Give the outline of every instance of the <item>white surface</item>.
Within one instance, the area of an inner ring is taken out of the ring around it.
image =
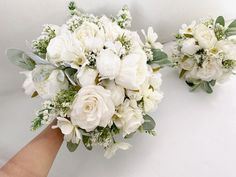
[[[236,177],[235,167],[236,161],[236,119],[235,114],[236,106],[235,102],[236,94],[236,77],[223,85],[216,85],[214,94],[208,95],[202,92],[190,93],[184,83],[178,79],[175,72],[167,69],[163,71],[163,89],[165,97],[157,112],[153,114],[157,121],[158,136],[154,137],[143,135],[137,135],[131,141],[133,148],[125,152],[119,151],[115,157],[110,160],[105,159],[100,149],[90,152],[86,151],[82,146],[74,153],[69,153],[63,145],[50,173],[49,177],[63,177],[67,176],[90,177],[100,176],[107,177],[179,177]],[[31,40],[39,34],[42,24],[47,23],[62,24],[65,19],[65,0],[40,1],[30,0],[15,1],[11,0],[0,0],[0,7],[0,85],[0,166],[37,134],[29,131],[30,123],[34,115],[34,111],[39,107],[40,100],[32,100],[24,95],[20,88],[24,77],[18,75],[18,70],[7,61],[4,52],[5,48],[12,47],[24,48],[25,39]],[[96,1],[88,0],[79,0],[80,6],[91,12],[113,14],[125,3],[129,5],[134,18],[133,28],[139,30],[150,25],[154,26],[159,33],[163,42],[169,39],[182,23],[210,14],[214,16],[222,14],[230,19],[235,17],[235,0],[201,0],[195,1],[184,0],[180,1],[166,0],[121,0],[117,1],[103,0]]]

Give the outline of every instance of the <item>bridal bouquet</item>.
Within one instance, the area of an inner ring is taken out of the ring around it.
[[[192,91],[200,87],[208,93],[212,93],[213,92],[212,88],[216,82],[220,82],[228,78],[233,74],[235,74],[236,68],[236,41],[231,37],[236,34],[236,20],[227,26],[223,17],[219,16],[216,20],[211,18],[203,19],[198,23],[194,21],[189,25],[184,24],[176,36],[176,44],[172,52],[172,58],[176,65],[179,71],[179,77],[185,80],[188,85],[190,86]]]
[[[94,145],[101,145],[105,150],[105,155],[108,159],[115,153],[117,149],[127,149],[131,146],[122,140],[118,141],[115,139],[127,139],[137,132],[144,132],[153,135],[155,134],[155,121],[147,114],[151,111],[155,110],[163,97],[160,87],[162,81],[160,73],[157,72],[164,65],[168,64],[167,56],[162,50],[162,45],[156,41],[158,37],[151,27],[148,30],[147,34],[143,31],[145,42],[142,42],[137,32],[129,30],[131,23],[131,18],[130,13],[127,7],[122,8],[116,17],[109,18],[105,15],[100,17],[78,11],[74,3],[72,2],[68,5],[71,13],[71,17],[63,26],[51,25],[46,24],[40,37],[32,42],[32,48],[33,52],[26,52],[16,49],[9,49],[7,53],[10,60],[28,71],[22,72],[27,77],[23,85],[25,93],[34,97],[39,96],[45,100],[41,109],[37,111],[37,116],[33,121],[32,126],[32,130],[36,130],[43,125],[48,125],[55,119],[57,123],[51,128],[59,128],[64,135],[64,138],[70,151],[75,151],[81,141],[87,149],[91,150]]]

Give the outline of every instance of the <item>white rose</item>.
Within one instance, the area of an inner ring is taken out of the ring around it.
[[[112,81],[106,81],[106,83],[104,83],[104,84],[106,88],[107,89],[111,91],[111,97],[113,102],[115,106],[118,106],[123,103],[125,96],[125,92],[124,88],[117,85]]]
[[[123,133],[124,138],[125,136],[137,131],[137,130],[144,122],[144,121],[141,109],[137,106],[137,102],[134,100],[127,100],[129,99],[125,100],[124,104],[122,104],[118,110],[118,117],[115,117],[114,122],[119,129],[122,129]]]
[[[148,73],[147,60],[146,54],[142,51],[142,52],[133,53],[126,56],[125,56],[121,62],[121,65],[120,72],[116,79],[115,80],[117,84],[127,89],[136,90],[138,90],[145,80]]]
[[[66,89],[68,89],[68,82],[65,75],[63,71],[55,69],[55,68],[49,65],[37,65],[35,69],[32,72],[32,77],[35,88],[35,89],[41,97],[45,99],[49,99],[53,97],[60,91]]]
[[[196,77],[201,79],[205,81],[207,81],[216,80],[222,76],[223,72],[221,65],[216,61],[212,59],[210,61],[206,61],[203,63],[201,68],[199,67],[196,72]]]
[[[119,143],[115,143],[111,145],[107,148],[106,149],[105,154],[104,152],[104,156],[108,159],[109,159],[113,156],[115,155],[116,151],[120,149],[125,150],[127,150],[132,147],[130,144],[123,142],[117,142]]]
[[[23,84],[23,87],[25,91],[25,94],[32,96],[32,95],[35,91],[35,87],[32,79],[32,71],[25,71],[20,73],[23,74],[27,77],[26,78]]]
[[[112,22],[111,19],[107,18],[106,16],[102,16],[99,21],[100,21],[103,26],[105,34],[106,41],[115,41],[118,37],[120,35],[123,33],[123,29],[121,28],[120,27],[116,22]]]
[[[64,138],[67,142],[71,142],[75,144],[78,144],[81,139],[81,135],[78,128],[76,126],[72,125],[72,124],[69,120],[64,118],[58,117],[57,120],[57,125],[51,127],[54,129],[56,128],[60,128],[62,133],[64,134]]]
[[[96,79],[98,74],[97,70],[92,69],[87,67],[85,67],[77,74],[77,78],[79,81],[80,86],[83,87],[90,85],[96,85]]]
[[[200,46],[196,45],[196,40],[192,38],[184,40],[182,45],[181,52],[188,55],[192,55],[196,53],[200,48]]]
[[[113,116],[115,112],[115,108],[111,98],[111,93],[107,90],[100,86],[89,86],[81,88],[76,97],[73,104],[71,114],[71,119],[72,123],[89,132],[90,131],[94,130],[97,126],[105,127],[111,122],[112,116]]]
[[[112,51],[108,49],[109,50],[102,50],[96,59],[96,64],[98,71],[103,78],[108,78],[112,80],[113,79],[119,74],[121,62],[120,57],[119,57]]]
[[[216,48],[219,49],[221,51],[222,51],[226,54],[227,58],[227,59],[236,60],[236,44],[231,41],[227,40],[222,40],[218,42],[217,41]]]
[[[95,51],[100,50],[103,48],[104,42],[104,31],[99,29],[99,28],[96,24],[89,22],[85,21],[74,33],[76,39],[82,42],[86,50],[90,50]]]
[[[210,29],[206,26],[202,24],[198,25],[197,25],[194,32],[194,36],[197,40],[200,46],[205,49],[209,49],[213,48],[217,41],[217,39],[213,30]]]
[[[72,63],[77,65],[81,65],[85,63],[86,59],[80,42],[74,38],[71,32],[66,31],[66,32],[61,33],[60,35],[52,39],[49,44],[47,48],[47,59],[52,63],[56,65],[62,62],[70,64]]]

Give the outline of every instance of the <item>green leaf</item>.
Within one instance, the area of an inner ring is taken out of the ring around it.
[[[225,32],[225,33],[228,37],[231,36],[236,35],[236,20],[235,20],[232,22],[231,23],[228,27],[228,28]]]
[[[211,86],[215,86],[216,82],[216,80],[212,80],[209,82]]]
[[[24,69],[29,70],[33,70],[35,68],[35,64],[36,64],[34,60],[32,60],[29,56],[25,54],[26,53],[22,51],[17,49],[8,49],[6,53],[9,60],[14,64]]]
[[[37,91],[36,91],[32,94],[31,98],[33,98],[39,95]]]
[[[70,152],[74,152],[78,147],[80,142],[77,144],[71,142],[67,142],[67,147]]]
[[[83,143],[87,150],[92,150],[93,146],[92,148],[92,142],[90,137],[88,136],[82,136],[82,139]]]
[[[216,19],[215,24],[219,24],[223,26],[225,26],[225,21],[223,16],[220,16]]]
[[[212,89],[209,82],[203,81],[201,84],[201,88],[205,91],[210,94],[211,93],[214,91]]]
[[[193,38],[193,35],[191,34],[185,34],[183,35],[187,38]]]
[[[183,78],[183,77],[187,71],[187,70],[182,69],[179,75],[179,78]]]
[[[68,79],[71,83],[72,85],[76,86],[77,85],[76,82],[75,75],[77,71],[76,69],[70,68],[66,68],[64,71],[65,74]]]
[[[168,65],[172,65],[172,63],[169,59],[168,61],[168,55],[164,52],[159,49],[152,49],[153,55],[153,60],[148,62],[148,64],[157,64],[161,66],[162,67]]]
[[[235,20],[227,27],[230,28],[236,28],[236,20]]]
[[[145,116],[144,114],[144,123],[142,124],[143,130],[148,131],[153,130],[155,128],[156,124],[152,117],[146,114]]]

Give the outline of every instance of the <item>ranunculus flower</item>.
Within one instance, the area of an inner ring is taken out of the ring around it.
[[[72,106],[71,115],[71,119],[72,123],[89,132],[90,131],[94,130],[97,126],[105,127],[111,122],[113,114],[115,113],[115,107],[112,101],[111,96],[111,91],[107,90],[100,86],[88,86],[80,89],[76,97]]]
[[[137,106],[137,104],[136,100],[130,100],[126,99],[124,103],[125,104],[122,104],[118,110],[118,115],[114,117],[114,122],[118,128],[123,130],[123,136],[129,135],[130,134],[136,131],[144,122],[144,121],[141,109]]]
[[[90,85],[96,85],[96,79],[98,74],[97,70],[92,69],[85,66],[77,75],[77,78],[79,81],[80,86],[83,87]]]
[[[125,92],[124,88],[121,87],[117,85],[112,81],[106,81],[104,84],[106,89],[110,90],[111,92],[111,97],[113,102],[115,106],[118,106],[123,103],[125,96]]]
[[[51,127],[54,129],[56,128],[60,128],[62,133],[64,134],[64,138],[67,142],[71,142],[70,141],[75,144],[78,144],[81,139],[81,135],[78,128],[72,124],[69,120],[61,117],[58,117],[57,120],[57,125]]]
[[[148,73],[147,60],[146,54],[142,51],[140,51],[138,52],[132,53],[124,57],[121,62],[121,66],[119,75],[117,76],[115,80],[117,84],[127,89],[134,90],[138,90],[145,80]]]
[[[32,79],[32,71],[25,71],[20,73],[23,74],[27,77],[26,78],[23,84],[23,87],[25,91],[25,94],[32,96],[32,95],[35,91],[35,87]]]
[[[196,40],[193,38],[188,39],[184,40],[182,45],[181,52],[185,53],[183,54],[191,55],[195,54],[200,48],[200,46],[196,45]]]
[[[97,26],[96,24],[89,22],[85,21],[74,33],[75,38],[81,42],[82,42],[83,46],[84,46],[85,50],[90,50],[95,51],[100,50],[103,48],[104,42],[104,31]]]
[[[103,78],[108,78],[112,80],[113,79],[119,74],[121,62],[120,57],[119,57],[112,51],[108,49],[106,50],[102,50],[96,59],[96,63],[97,69],[100,74]]]
[[[213,30],[210,29],[206,26],[202,24],[200,24],[195,27],[194,36],[197,40],[200,46],[205,49],[210,49],[214,47],[217,41],[217,39]]]
[[[45,99],[49,99],[55,96],[59,91],[68,89],[68,81],[63,71],[56,69],[52,66],[48,65],[37,65],[35,69],[32,72],[32,77],[35,88],[35,89],[41,97]]]

